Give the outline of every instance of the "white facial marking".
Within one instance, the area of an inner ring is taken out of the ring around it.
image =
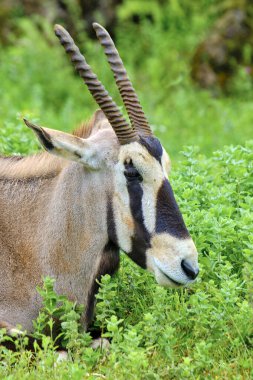
[[[143,191],[142,206],[144,221],[145,226],[147,229],[149,233],[153,233],[155,229],[156,219],[156,209],[157,193],[156,189],[149,188],[151,187],[149,186],[145,186],[145,184],[143,184]]]
[[[164,149],[162,159],[164,166],[162,167],[160,163],[148,152],[146,148],[137,142],[134,142],[129,144],[125,145],[120,148],[118,160],[120,160],[115,167],[115,190],[114,211],[117,233],[119,233],[118,239],[121,244],[122,249],[129,251],[131,244],[130,236],[132,236],[134,232],[133,226],[134,222],[132,216],[130,208],[130,201],[125,178],[123,173],[125,169],[123,164],[132,162],[143,178],[143,182],[141,184],[143,190],[142,205],[142,209],[145,226],[150,233],[154,233],[156,221],[156,214],[157,194],[163,182],[167,177],[166,171],[168,167],[169,158]],[[123,221],[127,219],[128,227],[123,226]]]
[[[120,205],[124,205],[129,204],[129,196],[126,187],[126,180],[122,181],[124,167],[124,163],[128,163],[132,160],[135,167],[143,177],[143,181],[141,184],[143,190],[142,205],[141,204],[145,226],[150,233],[154,233],[156,220],[156,212],[157,194],[165,178],[163,170],[160,164],[143,146],[135,142],[121,147],[119,155],[119,162],[116,166],[116,188],[119,189],[118,194],[121,199]],[[125,212],[131,212],[129,205]],[[122,238],[124,231],[120,231],[122,234]],[[117,228],[121,230],[122,226]],[[125,202],[122,201],[124,197]]]
[[[143,197],[142,206],[144,218],[144,222],[147,229],[150,233],[154,233],[155,229],[156,220],[156,216],[157,198],[159,190],[163,182],[167,177],[169,166],[169,159],[167,153],[163,148],[162,160],[161,158],[162,168],[158,161],[153,157],[151,155],[152,161],[150,169],[150,173],[152,177],[151,183],[146,184],[144,179],[143,186]]]
[[[132,248],[132,238],[135,232],[134,228],[135,224],[130,207],[130,201],[127,186],[127,181],[124,175],[125,168],[124,164],[132,161],[134,166],[139,172],[143,179],[140,185],[143,191],[142,204],[142,209],[145,227],[149,232],[151,236],[151,246],[146,253],[147,268],[154,273],[157,281],[161,285],[174,287],[192,282],[182,267],[182,260],[186,260],[192,268],[197,270],[197,251],[191,238],[180,239],[167,233],[155,233],[157,198],[158,192],[167,176],[170,169],[170,160],[164,149],[163,154],[161,159],[162,165],[142,146],[138,142],[134,142],[120,147],[118,162],[115,167],[115,195],[113,201],[113,206],[118,242],[121,248],[127,253],[131,252]]]

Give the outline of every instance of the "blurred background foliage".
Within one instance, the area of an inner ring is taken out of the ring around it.
[[[201,152],[208,154],[226,144],[241,143],[252,137],[253,105],[252,73],[253,5],[249,0],[152,0],[13,0],[1,0],[0,5],[0,124],[8,138],[0,134],[0,148],[3,153],[15,152],[15,130],[22,131],[25,141],[31,141],[33,135],[22,126],[22,116],[27,116],[46,126],[69,131],[91,116],[96,106],[82,82],[75,73],[53,33],[53,23],[62,23],[77,40],[88,61],[118,103],[120,99],[101,47],[96,40],[91,24],[95,20],[106,26],[114,38],[154,131],[174,158],[185,145],[199,145]]]
[[[150,274],[140,269],[124,256],[119,274],[111,280],[109,276],[103,277],[98,299],[96,325],[105,330],[112,342],[109,355],[85,347],[84,336],[78,333],[76,314],[64,312],[65,337],[68,336],[69,360],[55,365],[54,344],[44,336],[44,350],[37,349],[36,360],[20,341],[19,353],[13,354],[0,348],[4,360],[0,361],[0,378],[23,379],[95,379],[99,378],[116,379],[239,379],[253,379],[253,306],[252,161],[253,156],[252,133],[253,117],[252,54],[253,6],[250,0],[48,0],[0,0],[0,152],[27,154],[39,150],[37,140],[21,121],[24,116],[47,127],[70,131],[84,120],[90,118],[97,106],[71,65],[53,32],[54,22],[63,24],[76,39],[91,66],[118,103],[122,105],[111,72],[90,24],[95,20],[106,26],[114,38],[154,131],[168,150],[177,169],[172,172],[171,181],[182,212],[200,254],[201,275],[192,289],[167,290],[156,285]]]

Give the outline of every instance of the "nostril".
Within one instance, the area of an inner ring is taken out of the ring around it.
[[[181,266],[183,270],[189,278],[193,280],[198,276],[199,270],[198,268],[193,268],[193,267],[190,263],[185,260],[182,260],[181,265]]]

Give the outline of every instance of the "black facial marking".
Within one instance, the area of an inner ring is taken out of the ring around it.
[[[167,232],[167,233],[178,238],[185,238],[189,237],[189,233],[186,227],[182,217],[181,213],[177,204],[170,183],[166,178],[163,183],[158,192],[157,198],[156,213],[156,232],[159,233]]]
[[[140,183],[137,179],[136,181],[132,181],[127,183],[127,187],[129,195],[130,201],[130,207],[131,211],[134,221],[134,236],[132,239],[132,251],[128,254],[130,258],[134,261],[140,266],[145,269],[146,267],[146,257],[145,253],[147,249],[151,247],[150,242],[151,237],[145,226],[142,208],[142,204],[143,190]]]
[[[142,182],[143,179],[141,175],[138,171],[134,166],[132,160],[129,161],[131,162],[125,162],[124,167],[125,165],[125,169],[124,174],[128,182],[130,182],[138,180],[140,182]]]
[[[144,146],[153,157],[157,159],[157,160],[161,165],[161,159],[163,152],[162,146],[158,139],[152,136],[148,136],[146,137],[140,137],[140,144]]]
[[[144,224],[144,219],[141,205],[142,205],[143,190],[141,184],[140,186],[139,182],[135,181],[127,184],[127,187],[130,199],[130,207],[134,220],[140,224]]]
[[[100,281],[102,276],[106,274],[113,275],[117,270],[119,266],[120,261],[119,252],[119,248],[115,244],[109,241],[104,248],[97,273],[94,279],[93,283],[89,292],[86,310],[85,313],[85,320],[87,324],[91,323],[93,316],[94,309],[95,303],[95,296],[98,291],[99,287],[97,280]]]

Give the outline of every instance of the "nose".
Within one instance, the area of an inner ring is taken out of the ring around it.
[[[193,266],[186,260],[182,260],[181,265],[182,268],[185,273],[189,278],[193,280],[197,277],[199,272],[199,268],[193,268]]]

